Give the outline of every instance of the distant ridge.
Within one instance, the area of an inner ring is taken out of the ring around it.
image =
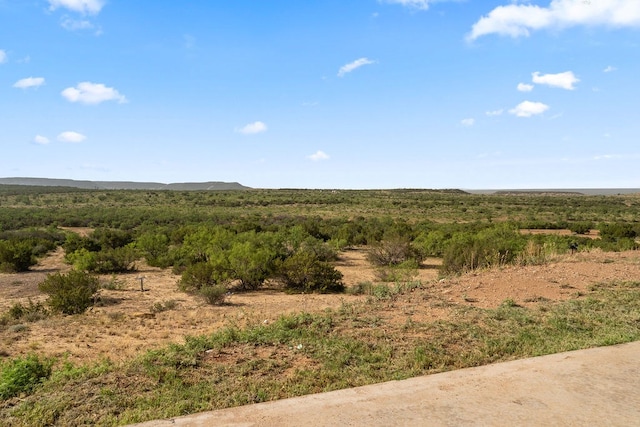
[[[464,190],[469,193],[474,194],[485,194],[508,195],[591,195],[612,195],[633,194],[640,193],[640,188],[593,188],[591,189],[503,189],[481,190]]]
[[[37,178],[19,177],[11,177],[9,178],[0,178],[0,185],[18,185],[31,186],[64,187],[98,190],[170,190],[187,191],[210,190],[246,190],[251,189],[236,182],[216,182],[218,181],[195,183],[175,183],[167,184],[151,182],[108,181],[93,181],[62,179]]]

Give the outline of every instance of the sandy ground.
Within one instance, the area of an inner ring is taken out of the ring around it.
[[[171,343],[182,343],[185,336],[207,334],[231,324],[242,325],[248,323],[271,322],[283,314],[303,311],[316,312],[331,308],[339,308],[342,304],[364,300],[367,296],[341,295],[287,295],[277,289],[268,288],[253,292],[232,294],[223,306],[211,306],[192,296],[179,291],[177,285],[178,277],[169,270],[163,270],[140,263],[137,272],[116,277],[103,276],[100,280],[107,282],[115,280],[119,285],[119,290],[101,290],[98,304],[85,314],[77,316],[56,316],[28,324],[24,328],[7,327],[0,330],[0,356],[11,357],[34,352],[50,356],[65,357],[74,362],[83,362],[108,358],[114,361],[132,357],[141,352]],[[596,251],[560,257],[554,262],[542,266],[508,267],[473,273],[450,279],[438,279],[437,260],[427,260],[418,274],[422,287],[413,291],[379,314],[387,320],[405,323],[409,314],[416,321],[444,318],[450,315],[449,305],[460,304],[486,308],[495,307],[508,299],[528,307],[542,302],[579,298],[592,283],[615,280],[640,280],[640,252],[604,253]],[[0,274],[0,314],[17,302],[45,301],[37,286],[49,273],[68,270],[61,249],[45,258],[30,272],[18,274]],[[343,253],[336,267],[343,273],[346,286],[375,281],[375,272],[366,260],[366,249],[360,248]],[[159,312],[153,308],[173,301],[175,308]],[[140,289],[140,277],[144,277],[144,293]]]

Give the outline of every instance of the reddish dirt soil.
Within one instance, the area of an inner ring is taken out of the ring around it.
[[[101,290],[99,303],[85,314],[74,316],[54,316],[19,327],[15,325],[0,327],[0,356],[13,357],[31,352],[60,357],[76,362],[96,361],[105,358],[116,361],[131,357],[143,351],[172,343],[182,343],[185,336],[211,333],[226,325],[271,322],[283,314],[303,311],[318,312],[330,308],[339,308],[342,304],[366,300],[368,296],[340,295],[288,295],[275,288],[267,288],[254,292],[231,294],[224,306],[211,306],[177,289],[178,277],[169,270],[163,270],[140,263],[136,273],[114,277],[120,286],[118,290]],[[406,322],[408,317],[416,321],[446,318],[452,314],[452,306],[465,305],[486,308],[496,307],[508,299],[525,306],[580,297],[594,282],[640,280],[640,252],[606,253],[594,251],[559,257],[549,264],[537,266],[507,267],[472,273],[453,278],[438,279],[437,260],[426,260],[417,278],[423,286],[401,297],[380,312],[380,316],[395,322]],[[45,258],[29,272],[18,274],[0,274],[0,315],[17,302],[43,301],[47,298],[38,291],[38,285],[49,273],[70,270],[64,262],[62,249]],[[366,249],[360,248],[343,253],[336,267],[344,274],[344,282],[348,286],[375,281],[375,272],[366,260]],[[165,304],[170,301],[177,303],[174,309],[158,312],[153,309],[154,305]],[[140,289],[140,276],[144,277],[144,293]],[[103,276],[102,282],[113,281],[113,277]]]

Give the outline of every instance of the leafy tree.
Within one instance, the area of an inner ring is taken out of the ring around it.
[[[254,290],[261,286],[269,276],[273,269],[273,262],[275,258],[275,252],[267,247],[259,247],[255,243],[247,241],[248,242],[235,242],[227,254],[228,276],[232,279],[240,281],[241,288]]]
[[[209,286],[210,287],[218,284],[218,280],[214,276],[215,268],[210,262],[200,262],[188,266],[182,274],[179,284],[180,289],[187,292],[199,291],[201,288]]]
[[[166,234],[160,233],[148,232],[138,237],[135,242],[136,248],[139,249],[149,265],[164,268],[169,266],[172,262],[171,258],[169,255],[169,239]]]
[[[300,251],[284,260],[277,263],[278,269],[278,274],[286,289],[291,292],[332,293],[343,292],[345,288],[342,279],[343,275],[330,264],[319,260],[314,254],[304,251]]]

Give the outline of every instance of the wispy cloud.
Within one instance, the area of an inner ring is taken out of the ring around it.
[[[461,125],[465,127],[470,127],[474,125],[475,123],[475,119],[473,118],[467,118],[460,121]]]
[[[48,0],[51,10],[55,10],[59,8],[63,8],[71,11],[83,14],[94,15],[98,14],[102,9],[107,1],[103,0]]]
[[[307,158],[313,161],[322,161],[330,159],[330,156],[324,152],[320,150],[315,153],[311,155],[307,156]]]
[[[503,114],[504,110],[503,109],[499,109],[497,110],[487,111],[485,114],[490,117],[494,116],[498,116]]]
[[[17,81],[13,86],[15,88],[24,89],[38,87],[44,84],[45,83],[45,79],[41,77],[28,77],[30,78],[25,78]]]
[[[57,137],[57,140],[61,142],[72,143],[80,143],[86,140],[87,138],[86,136],[80,133],[72,131],[61,132]]]
[[[517,90],[523,92],[531,92],[534,88],[534,86],[529,84],[521,83],[519,83],[517,87]]]
[[[617,70],[617,68],[609,65],[609,66],[606,67],[603,71],[603,72],[607,73],[612,72]]]
[[[267,132],[268,128],[266,124],[260,121],[258,121],[248,124],[241,128],[236,130],[239,133],[246,135],[250,135],[262,133]]]
[[[87,20],[79,20],[71,18],[65,15],[60,21],[60,25],[65,29],[69,31],[89,30],[93,30],[95,27],[93,23]]]
[[[570,71],[554,74],[546,74],[542,75],[538,72],[532,73],[532,79],[534,83],[554,87],[560,88],[568,90],[574,90],[575,86],[574,85],[581,81]]]
[[[5,50],[0,49],[0,64],[7,62],[8,57]]]
[[[526,118],[541,114],[548,110],[550,107],[544,103],[538,102],[524,101],[508,112],[518,117]]]
[[[125,96],[121,94],[114,88],[107,87],[103,84],[99,84],[88,82],[83,82],[74,87],[67,88],[61,92],[62,96],[71,102],[78,102],[84,104],[93,105],[108,101],[116,101],[119,103],[124,103],[128,102]]]
[[[607,160],[623,158],[624,157],[620,155],[606,154],[604,155],[597,155],[593,157],[593,160]]]
[[[47,137],[40,135],[36,135],[33,140],[34,143],[42,145],[46,145],[50,143],[49,137],[48,139]]]
[[[364,57],[363,57],[345,65],[340,68],[338,72],[338,77],[343,77],[347,74],[363,66],[373,64],[376,62]]]
[[[515,3],[497,7],[477,21],[466,38],[471,41],[485,35],[494,34],[513,37],[529,36],[532,31],[544,29],[560,29],[582,25],[587,26],[626,27],[640,27],[640,2],[636,0],[552,0],[547,8],[536,5]]]
[[[423,10],[427,10],[429,7],[429,3],[434,2],[431,0],[379,0],[384,3],[397,4]]]

